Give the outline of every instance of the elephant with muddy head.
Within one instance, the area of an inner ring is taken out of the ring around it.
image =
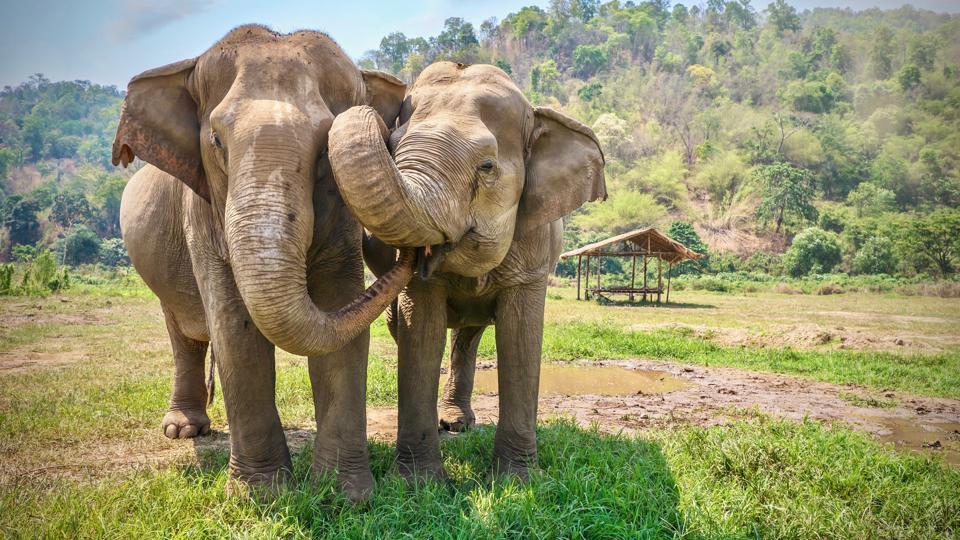
[[[397,470],[408,477],[445,477],[439,449],[437,400],[441,361],[448,327],[453,329],[452,370],[443,400],[443,424],[457,430],[474,421],[469,402],[476,350],[484,327],[495,324],[500,410],[494,445],[493,470],[525,477],[536,464],[537,449],[535,433],[546,280],[561,252],[563,217],[586,202],[605,198],[604,157],[591,129],[552,109],[532,106],[507,75],[497,67],[442,62],[429,66],[411,86],[403,102],[398,127],[388,138],[382,117],[371,107],[355,107],[337,116],[331,129],[329,149],[331,167],[345,203],[375,237],[364,240],[364,256],[376,274],[386,272],[394,257],[391,246],[417,249],[420,279],[413,279],[399,296],[391,321],[399,349],[399,404]]]
[[[275,346],[308,358],[317,422],[313,469],[319,472],[336,470],[340,487],[353,499],[366,498],[372,483],[366,446],[365,395],[369,324],[393,300],[413,274],[413,250],[404,251],[394,267],[364,293],[361,248],[362,228],[345,207],[334,182],[326,153],[328,131],[337,113],[364,104],[383,122],[395,123],[406,87],[392,76],[359,70],[327,35],[306,30],[283,36],[258,25],[236,28],[199,57],[147,71],[130,80],[113,148],[113,160],[126,166],[136,157],[148,163],[132,177],[122,197],[121,230],[134,266],[160,299],[174,353],[175,375],[170,408],[161,427],[168,438],[191,437],[208,432],[211,424],[205,410],[209,396],[204,381],[204,358],[209,342],[219,371],[230,432],[230,463],[231,485],[275,489],[290,476],[291,460],[275,402]]]

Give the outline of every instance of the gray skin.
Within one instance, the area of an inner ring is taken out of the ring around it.
[[[253,487],[267,497],[290,476],[291,460],[275,402],[275,346],[308,358],[317,422],[313,467],[319,473],[336,470],[339,485],[352,500],[367,498],[372,485],[366,445],[365,391],[369,325],[396,296],[413,274],[413,250],[407,250],[393,268],[364,293],[361,248],[362,229],[340,199],[325,153],[326,139],[335,115],[358,104],[371,105],[380,117],[392,123],[398,114],[405,86],[389,75],[360,71],[330,38],[314,31],[280,35],[260,26],[242,26],[232,31],[201,56],[145,72],[130,81],[113,149],[114,162],[125,166],[137,157],[148,163],[134,175],[124,191],[121,208],[122,234],[133,264],[161,302],[174,354],[175,375],[170,407],[161,427],[169,438],[192,437],[210,430],[203,373],[205,351],[213,343],[230,430],[230,459],[231,489]]]
[[[383,144],[384,125],[370,108],[356,107],[337,117],[330,133],[329,152],[335,178],[347,205],[375,237],[364,240],[364,257],[375,273],[384,271],[394,257],[389,246],[418,247],[420,279],[413,279],[398,298],[393,317],[399,357],[399,410],[397,470],[408,477],[445,477],[439,449],[437,394],[447,328],[454,328],[453,376],[443,404],[447,424],[472,422],[469,403],[476,346],[484,326],[496,323],[500,415],[495,436],[493,470],[525,477],[536,464],[536,417],[546,279],[556,263],[562,240],[562,218],[587,201],[606,198],[602,151],[591,129],[549,108],[532,107],[505,73],[492,66],[442,62],[429,66],[410,88],[388,147]]]

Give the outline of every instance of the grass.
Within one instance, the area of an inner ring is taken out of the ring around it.
[[[924,459],[882,449],[862,435],[809,422],[798,424],[760,418],[723,427],[659,430],[637,437],[605,435],[561,419],[546,423],[539,429],[541,473],[526,485],[487,477],[493,430],[485,427],[443,442],[443,453],[452,478],[449,484],[428,483],[413,490],[389,472],[392,450],[388,445],[371,443],[373,469],[379,485],[372,500],[362,507],[351,506],[336,495],[330,478],[310,478],[310,446],[295,455],[295,485],[270,506],[224,495],[226,451],[210,452],[196,465],[141,472],[93,482],[70,481],[0,489],[0,534],[7,536],[68,537],[76,536],[157,538],[182,537],[463,538],[672,538],[900,538],[949,537],[960,531],[960,473]]]
[[[0,298],[0,345],[0,353],[42,362],[38,367],[0,372],[0,454],[6,474],[0,476],[0,537],[149,537],[620,538],[905,538],[950,537],[960,535],[960,472],[934,458],[896,452],[867,437],[838,426],[781,421],[755,415],[710,428],[673,424],[631,436],[607,435],[564,419],[544,420],[539,431],[541,473],[527,486],[488,478],[493,429],[487,426],[442,442],[451,482],[410,488],[389,472],[393,446],[371,441],[372,466],[379,485],[371,502],[355,508],[337,496],[330,479],[310,477],[311,444],[295,452],[295,485],[275,502],[267,506],[225,495],[227,451],[162,438],[156,429],[169,399],[171,362],[158,302],[134,280],[119,283],[77,283],[66,294],[41,298]],[[956,299],[850,294],[829,297],[762,294],[754,297],[680,292],[687,305],[658,308],[608,307],[571,301],[569,290],[553,289],[547,308],[543,358],[553,360],[647,357],[691,364],[738,367],[793,374],[824,381],[953,398],[960,396],[960,348],[904,353],[868,349],[840,350],[829,344],[806,347],[732,345],[719,339],[732,329],[772,334],[800,319],[850,320],[830,313],[870,313],[862,329],[889,333],[890,317],[901,316],[903,330],[945,344],[960,318]],[[277,401],[285,426],[312,432],[313,408],[304,360],[282,352],[277,354]],[[372,325],[368,404],[396,405],[396,352],[382,319]],[[132,468],[108,463],[113,456],[160,456],[159,466]],[[853,389],[840,397],[860,406],[886,407],[888,402]],[[220,397],[209,412],[216,428],[227,423]],[[480,356],[494,358],[493,331],[485,333]],[[69,474],[21,473],[60,466]],[[70,473],[76,463],[87,463],[87,474]],[[62,364],[41,364],[62,357]]]

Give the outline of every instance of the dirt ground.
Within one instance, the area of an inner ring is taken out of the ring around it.
[[[660,387],[651,393],[641,391],[624,395],[573,395],[548,392],[540,397],[540,418],[567,417],[584,426],[596,423],[602,432],[636,434],[651,428],[666,428],[690,425],[707,426],[721,425],[743,417],[767,415],[800,421],[807,418],[825,422],[836,422],[871,435],[902,450],[942,455],[945,462],[960,468],[960,400],[920,397],[892,391],[878,392],[851,385],[836,385],[782,375],[718,367],[692,367],[666,362],[638,359],[631,360],[579,363],[588,369],[635,370],[644,376],[651,375],[660,380]],[[172,441],[163,437],[158,428],[128,442],[106,441],[76,449],[71,458],[54,466],[25,468],[10,462],[0,468],[0,475],[13,481],[34,480],[60,476],[81,477],[101,477],[122,470],[146,468],[161,465],[197,463],[207,451],[229,447],[229,428],[215,425],[212,435],[191,440]],[[397,418],[396,407],[370,407],[368,411],[368,437],[387,443],[395,442]],[[498,413],[497,395],[492,392],[475,394],[474,407],[478,424],[496,424]],[[286,426],[286,435],[292,449],[300,449],[314,438],[313,425]],[[491,362],[480,366],[481,370],[496,368]]]

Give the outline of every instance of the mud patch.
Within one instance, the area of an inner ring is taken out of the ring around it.
[[[637,369],[629,369],[624,367],[575,364],[544,364],[541,369],[539,392],[541,396],[562,395],[572,396],[587,395],[611,396],[637,394],[659,394],[681,389],[690,383],[666,371]],[[476,371],[474,393],[497,393],[498,385],[496,368]]]

